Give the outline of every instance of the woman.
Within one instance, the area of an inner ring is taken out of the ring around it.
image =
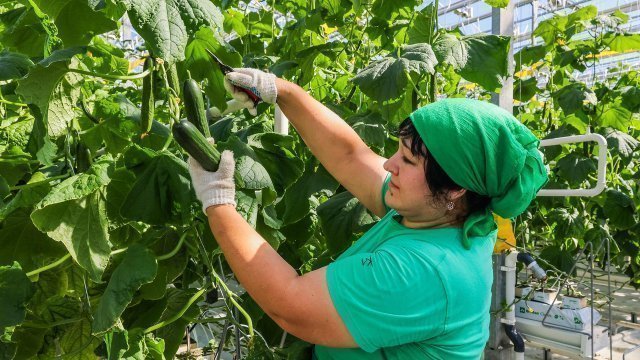
[[[289,333],[316,345],[313,356],[320,359],[479,359],[488,338],[492,274],[491,256],[496,236],[496,228],[490,210],[503,217],[514,217],[523,212],[547,179],[535,136],[505,111],[487,103],[464,99],[443,100],[418,109],[400,126],[398,150],[389,160],[375,154],[346,123],[296,85],[255,69],[237,69],[226,76],[227,86],[235,98],[251,109],[254,105],[239,88],[248,88],[268,103],[277,103],[313,153],[330,173],[367,208],[382,219],[332,264],[301,276],[274,251],[263,238],[251,228],[235,209],[233,174],[234,161],[232,152],[224,151],[218,173],[205,172],[195,160],[189,162],[194,187],[208,217],[212,231],[237,278],[251,296],[274,321]]]

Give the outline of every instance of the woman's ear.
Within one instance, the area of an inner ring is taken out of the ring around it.
[[[467,190],[465,189],[461,189],[457,190],[449,190],[447,196],[450,202],[451,201],[456,201],[460,199],[466,194]]]

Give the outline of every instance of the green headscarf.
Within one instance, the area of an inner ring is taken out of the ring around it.
[[[444,99],[420,108],[409,116],[428,150],[453,181],[464,188],[491,198],[490,206],[486,211],[471,213],[466,220],[463,229],[463,246],[470,248],[470,236],[485,236],[496,228],[491,211],[504,218],[512,218],[524,212],[538,192],[547,181],[547,172],[542,159],[542,155],[538,149],[539,141],[528,129],[505,110],[497,106],[486,102],[469,99]]]

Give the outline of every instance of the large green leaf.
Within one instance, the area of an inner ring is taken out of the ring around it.
[[[565,115],[569,115],[583,109],[583,105],[587,102],[595,104],[597,101],[595,95],[591,89],[588,89],[584,83],[574,82],[558,90],[552,94],[553,98],[557,100]]]
[[[540,256],[544,261],[542,263],[542,267],[547,262],[564,272],[567,273],[573,268],[574,258],[575,257],[573,253],[557,245],[552,245],[546,247],[541,251]]]
[[[159,153],[143,166],[143,172],[137,176],[136,180],[123,203],[120,211],[121,215],[128,219],[145,222],[149,224],[162,225],[172,221],[188,221],[192,202],[194,198],[191,188],[191,183],[186,163],[172,154],[168,153]]]
[[[622,103],[620,99],[618,99],[614,102],[608,103],[604,105],[601,113],[599,119],[600,123],[604,126],[612,127],[624,132],[628,131],[632,119],[633,113],[626,108]]]
[[[13,145],[17,146],[22,149],[25,149],[27,146],[32,128],[33,128],[34,120],[30,118],[21,118],[13,122],[12,122],[5,126],[0,126],[0,144],[6,145],[8,146]]]
[[[623,229],[629,228],[638,222],[634,216],[635,212],[635,205],[632,199],[626,194],[617,190],[611,189],[606,190],[606,200],[603,208],[605,216],[609,219],[610,223],[618,228]]]
[[[420,5],[421,1],[413,0],[396,0],[392,1],[386,0],[375,0],[371,6],[370,11],[376,16],[380,18],[387,19],[392,19],[399,15],[402,10],[409,11],[413,10],[416,6]]]
[[[24,97],[25,102],[36,105],[41,111],[50,137],[57,137],[66,133],[69,122],[74,119],[76,115],[73,109],[80,95],[80,90],[79,86],[82,80],[80,75],[73,73],[68,73],[68,68],[74,55],[86,53],[86,46],[68,49],[58,50],[32,68],[27,76],[20,80],[16,93]]]
[[[21,188],[16,195],[0,207],[0,222],[5,220],[7,216],[14,212],[15,210],[26,207],[30,207],[36,204],[44,198],[49,192],[51,188],[50,183],[42,173],[36,172],[28,182],[30,186]]]
[[[319,193],[328,196],[332,195],[340,184],[328,173],[324,167],[319,166],[307,166],[304,173],[287,191],[284,198],[285,208],[283,219],[285,225],[297,222],[309,214],[312,209],[313,204],[319,200],[313,198],[315,194]]]
[[[91,278],[94,282],[99,282],[109,259],[111,247],[109,240],[106,206],[102,189],[110,182],[107,172],[112,161],[106,158],[93,164],[87,172],[68,179],[54,187],[51,191],[36,207],[31,216],[35,226],[55,240],[62,242],[75,261],[88,271]]]
[[[379,113],[369,111],[362,114],[358,114],[347,118],[345,120],[358,134],[367,145],[379,149],[384,148],[385,141],[388,136],[388,132],[385,128],[385,121]]]
[[[431,3],[417,14],[413,20],[408,30],[409,42],[410,44],[423,43],[427,43],[431,44],[432,42],[435,30],[434,8],[434,4]]]
[[[636,150],[640,144],[638,140],[626,133],[615,129],[609,128],[604,129],[604,135],[607,141],[608,146],[614,150],[617,153],[625,157],[630,157]]]
[[[613,33],[608,33],[603,40],[605,44],[607,44],[612,51],[624,52],[631,51],[636,51],[640,50],[640,34],[631,34],[627,33],[623,34]]]
[[[25,317],[26,307],[28,301],[33,296],[34,290],[31,283],[17,262],[10,266],[0,266],[0,294],[3,294],[0,298],[0,330],[5,327],[17,325],[23,321]]]
[[[24,6],[0,14],[0,41],[5,48],[24,54],[30,57],[42,57],[46,34],[42,27],[40,19],[34,13],[33,8]]]
[[[99,282],[108,262],[111,246],[109,241],[108,224],[103,196],[100,191],[96,191],[95,193],[77,200],[71,200],[53,204],[34,211],[31,216],[34,223],[41,231],[45,232],[52,238],[63,243],[76,262],[82,266],[87,271],[94,282]]]
[[[150,282],[155,278],[157,269],[157,262],[155,257],[152,252],[143,246],[138,244],[133,244],[127,250],[122,261],[114,271],[95,311],[92,330],[94,334],[101,333],[109,330],[115,323],[125,309],[132,300],[135,293],[142,285]]]
[[[369,213],[366,209],[353,195],[348,192],[342,192],[323,203],[317,208],[317,212],[320,219],[321,225],[327,239],[327,245],[330,250],[337,251],[346,249],[350,244],[349,240],[356,234],[364,231],[374,224],[377,219]]]
[[[64,247],[41,232],[34,226],[29,216],[30,212],[26,209],[21,209],[8,216],[3,222],[2,229],[0,229],[0,247],[2,250],[0,253],[0,265],[10,265],[15,261],[20,263],[21,267],[25,271],[31,271],[42,266],[47,265],[66,253]]]
[[[95,103],[95,109],[94,116],[101,122],[86,131],[81,136],[82,140],[92,151],[96,151],[104,146],[109,153],[116,155],[120,153],[133,142],[141,146],[158,150],[163,147],[170,133],[169,127],[155,120],[153,121],[151,130],[147,136],[141,138],[139,134],[142,132],[140,125],[140,109],[128,99],[120,94],[118,94],[101,100]]]
[[[598,14],[598,8],[594,5],[589,5],[581,8],[567,15],[567,21],[566,25],[565,34],[566,38],[569,39],[573,36],[582,32],[586,27],[590,25],[590,21],[594,19]]]
[[[493,91],[502,87],[503,81],[509,76],[510,72],[508,61],[508,53],[510,45],[510,37],[484,34],[458,37],[455,33],[446,33],[440,35],[434,44],[434,51],[437,58],[441,63],[452,65],[455,70],[465,79],[478,84],[488,90]]]
[[[622,97],[622,105],[629,110],[633,112],[640,112],[640,87],[636,86],[626,86],[621,89]]]
[[[82,319],[81,321],[77,321],[65,327],[64,332],[59,341],[60,348],[67,357],[72,360],[86,360],[95,358],[94,350],[103,342],[101,338],[92,335],[91,330],[91,322],[87,319]]]
[[[529,66],[543,59],[548,52],[547,48],[543,45],[537,45],[535,46],[530,46],[524,47],[515,54],[514,53],[514,57],[516,64],[515,71],[520,71],[523,66]]]
[[[9,186],[14,186],[21,180],[26,177],[26,175],[37,168],[38,162],[32,159],[30,155],[24,152],[18,146],[11,146],[0,153],[0,174],[6,181]]]
[[[233,134],[224,144],[224,148],[233,151],[236,164],[236,170],[240,175],[244,183],[241,187],[245,189],[257,190],[266,188],[275,190],[273,182],[268,172],[260,162],[260,159],[253,148],[247,144],[243,142]]]
[[[570,14],[565,16],[561,15],[556,15],[549,19],[540,22],[534,31],[534,35],[542,37],[546,45],[551,45],[557,37],[561,36],[566,39],[569,39],[573,36],[583,31],[589,23],[589,21],[596,17],[598,12],[596,7],[592,5],[587,5]]]
[[[558,174],[563,178],[573,183],[580,183],[588,179],[589,175],[593,173],[597,170],[596,164],[593,159],[584,157],[575,153],[571,153],[557,161]]]
[[[185,59],[185,50],[189,37],[194,35],[200,28],[210,26],[215,30],[222,29],[224,19],[218,7],[208,0],[118,0],[126,7],[133,26],[146,42],[147,48],[153,51],[154,55],[161,58],[171,64]]]
[[[226,64],[233,67],[240,67],[242,64],[242,59],[239,53],[232,52],[215,38],[213,31],[209,28],[203,28],[198,31],[187,46],[185,51],[186,57],[184,65],[190,72],[191,76],[198,81],[206,79],[207,81],[204,91],[210,100],[212,105],[221,110],[226,109],[226,91],[223,84],[223,75],[219,67],[205,50],[211,51]]]
[[[25,55],[18,53],[14,53],[4,50],[0,54],[0,81],[4,81],[9,80],[20,78],[27,74],[30,68],[34,65],[32,61]]]
[[[366,95],[378,101],[383,101],[395,99],[405,92],[408,82],[408,74],[412,73],[421,76],[435,73],[435,67],[438,62],[430,44],[424,43],[402,46],[402,54],[399,58],[391,57],[387,57],[381,60],[373,62],[354,77],[353,80]]]
[[[523,80],[518,77],[514,83],[514,88],[513,95],[514,99],[523,102],[529,101],[532,97],[536,95],[538,91],[537,86],[537,80],[533,77]]]
[[[117,23],[101,12],[95,11],[88,5],[86,0],[34,0],[35,4],[54,21],[59,32],[58,36],[63,40],[65,47],[68,47],[88,44],[94,36],[100,34],[116,29]]]
[[[268,172],[275,189],[279,194],[283,194],[286,188],[292,185],[303,172],[304,168],[304,162],[292,151],[295,143],[292,136],[268,132],[260,134],[253,135],[248,138],[248,144],[251,145],[261,164]]]
[[[65,180],[54,187],[51,191],[37,206],[36,212],[48,206],[66,201],[79,199],[91,194],[109,184],[110,180],[109,174],[113,161],[110,156],[106,156],[95,162],[85,173],[76,175]]]

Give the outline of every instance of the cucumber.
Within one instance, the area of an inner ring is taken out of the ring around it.
[[[206,171],[217,171],[221,156],[221,155],[215,147],[209,143],[205,137],[190,121],[184,119],[174,125],[172,130],[174,138],[187,153],[196,160]]]
[[[152,73],[143,78],[142,91],[141,121],[142,134],[146,134],[150,131],[152,126],[155,108],[153,87],[153,83],[154,77]],[[146,57],[144,64],[144,70],[153,69],[154,65],[152,57]]]
[[[91,167],[92,163],[92,155],[90,150],[83,142],[78,142],[76,149],[76,168],[77,172],[85,172]]]
[[[183,97],[186,115],[188,120],[199,129],[206,138],[211,137],[208,122],[206,116],[203,97],[202,93],[196,81],[192,79],[188,79],[184,82],[183,89]]]

